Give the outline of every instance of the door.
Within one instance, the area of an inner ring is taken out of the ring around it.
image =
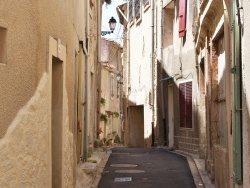
[[[174,145],[174,104],[173,85],[168,85],[168,145],[169,147],[173,147]]]

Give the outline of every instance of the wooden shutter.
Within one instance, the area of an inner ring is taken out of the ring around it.
[[[192,83],[191,81],[189,82],[179,84],[179,99],[180,117],[180,127],[187,128],[192,128]]]
[[[186,85],[186,101],[185,99],[186,105],[186,128],[192,128],[192,82],[187,82]]]
[[[234,36],[232,45],[233,53],[234,53],[233,57],[234,68],[233,66],[232,71],[234,74],[234,106],[233,111],[234,115],[233,122],[233,163],[233,172],[234,182],[240,185],[243,183],[243,165],[247,165],[243,163],[243,141],[242,130],[243,122],[242,118],[243,114],[242,109],[242,71],[242,53],[241,44],[242,40],[241,36],[242,36],[240,24],[235,11],[240,9],[239,8],[236,3],[236,1],[233,1],[233,5],[232,18],[234,26],[233,35]]]
[[[185,36],[186,32],[186,0],[179,0],[179,36],[180,38]]]
[[[180,116],[180,127],[185,127],[185,112],[186,114],[185,109],[185,83],[183,83],[179,85],[179,100]]]

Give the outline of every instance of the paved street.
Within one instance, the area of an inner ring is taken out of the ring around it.
[[[186,158],[182,156],[175,154],[161,148],[124,148],[113,148],[112,153],[109,158],[104,169],[101,179],[98,186],[100,188],[123,188],[139,188],[137,187],[149,188],[153,187],[158,188],[192,188],[196,187]]]

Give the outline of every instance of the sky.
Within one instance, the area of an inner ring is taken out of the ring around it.
[[[113,17],[115,18],[117,23],[115,28],[114,33],[105,35],[104,38],[105,38],[116,41],[117,42],[122,45],[123,40],[122,39],[123,29],[123,25],[120,24],[116,9],[117,6],[126,2],[126,0],[112,0],[112,3],[109,5],[108,5],[105,3],[103,4],[102,9],[102,31],[110,31],[108,21],[109,23],[110,18]]]

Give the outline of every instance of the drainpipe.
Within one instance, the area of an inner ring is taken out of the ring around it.
[[[98,75],[98,89],[99,89],[98,93],[97,100],[100,101],[101,95],[101,66],[101,52],[100,48],[101,32],[101,22],[102,18],[101,13],[102,9],[102,5],[99,0],[97,2],[97,7],[98,15],[97,20],[98,24],[97,29],[97,51],[98,49],[97,56],[97,72],[100,73],[96,75]],[[99,127],[100,121],[100,117],[99,119],[100,114],[96,112],[97,116],[96,121],[97,122],[95,135],[96,139],[98,134],[97,134]],[[100,102],[98,102],[97,111],[100,112]]]
[[[152,128],[152,141],[151,145],[153,148],[155,140],[154,129],[155,118],[154,115],[155,111],[154,100],[155,96],[154,95],[154,68],[155,70],[154,61],[154,1],[152,1],[152,21],[151,19],[152,23],[151,27],[152,29],[152,48],[151,46],[152,50],[151,53],[152,72],[152,76],[151,74],[152,78],[152,120],[151,124]]]
[[[128,146],[130,144],[129,133],[129,122],[130,114],[128,114],[129,107],[128,103],[128,99],[131,92],[130,77],[130,32],[129,19],[127,26],[127,63],[126,68],[128,69],[127,72],[127,79],[126,84],[128,84],[127,87],[128,88],[126,93],[125,102],[125,125],[124,140],[125,146]]]
[[[163,41],[162,43],[163,39],[163,24],[164,20],[163,7],[163,1],[161,0],[160,5],[160,14],[161,16],[160,29],[161,27],[160,32],[161,30],[160,39],[160,57],[161,59],[160,58],[161,70],[161,81],[163,78]],[[168,145],[167,144],[167,137],[166,130],[167,132],[166,125],[165,108],[165,101],[163,95],[164,97],[164,89],[163,91],[164,85],[163,87],[164,83],[165,82],[161,82],[161,95],[162,111],[162,116],[163,126],[164,134],[163,132],[164,140],[164,146]]]
[[[90,71],[89,64],[89,1],[86,1],[86,39],[87,53],[85,57],[86,57],[85,62],[86,60],[86,74],[85,85],[86,89],[85,94],[86,92],[85,97],[86,108],[85,113],[85,119],[83,135],[83,155],[82,159],[85,161],[87,160],[88,152],[88,135],[89,117],[89,109],[90,103],[89,105],[89,100],[88,100],[90,95],[89,92],[89,75]]]

